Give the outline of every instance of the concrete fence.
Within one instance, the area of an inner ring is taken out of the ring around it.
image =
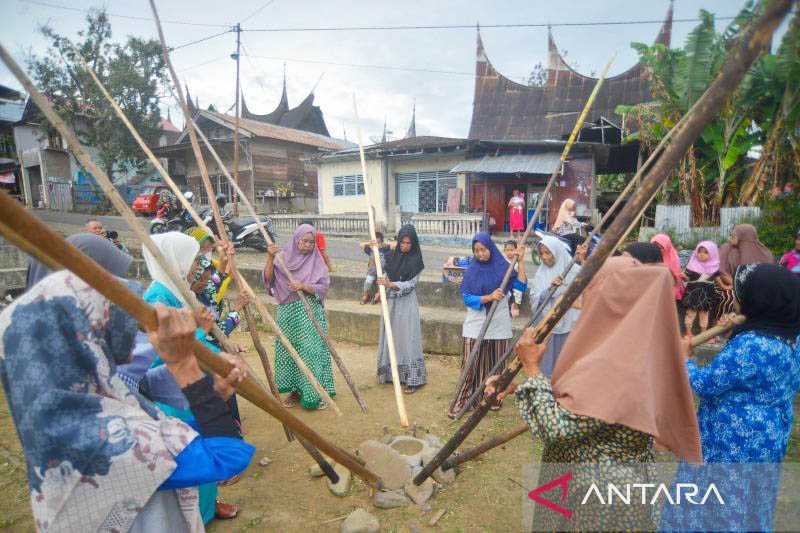
[[[708,227],[691,227],[691,207],[687,205],[657,205],[656,210],[655,224],[654,228],[643,228],[639,238],[660,232],[670,232],[678,242],[685,244],[693,244],[702,240],[712,240],[719,242],[726,241],[733,227],[737,224],[746,221],[752,220],[760,216],[760,207],[743,207],[721,208],[720,213],[720,226]]]
[[[367,213],[348,213],[332,215],[308,214],[269,214],[277,231],[281,234],[289,234],[306,219],[312,221],[315,227],[326,234],[337,235],[361,235],[365,236],[369,233]],[[409,220],[415,227],[419,235],[442,237],[450,237],[470,239],[473,235],[481,230],[482,216],[478,214],[452,214],[419,213],[411,215]],[[400,228],[391,228],[395,230]]]
[[[483,216],[479,214],[448,214],[418,213],[411,216],[411,221],[420,235],[458,237],[470,239],[481,230]]]

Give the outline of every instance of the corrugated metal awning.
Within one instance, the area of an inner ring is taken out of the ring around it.
[[[514,174],[518,173],[535,174],[551,174],[560,161],[560,152],[544,152],[536,154],[521,154],[513,155],[485,156],[481,159],[466,160],[455,166],[451,171],[455,173],[497,173]]]

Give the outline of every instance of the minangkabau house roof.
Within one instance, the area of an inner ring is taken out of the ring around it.
[[[546,84],[541,87],[519,84],[499,73],[489,60],[479,31],[478,30],[475,87],[472,118],[468,137],[472,139],[519,140],[528,141],[548,139],[563,139],[570,133],[578,116],[597,82],[596,78],[582,75],[567,65],[550,33],[548,37],[549,58]],[[585,122],[593,123],[603,119],[616,120],[615,109],[619,104],[634,105],[652,100],[649,81],[646,70],[640,62],[622,73],[606,79]],[[667,15],[655,42],[670,46],[673,11],[670,4]]]
[[[296,108],[289,108],[286,85],[286,80],[284,76],[283,88],[281,98],[277,106],[272,112],[262,115],[251,112],[246,105],[243,92],[241,96],[241,117],[258,122],[315,133],[323,136],[330,137],[320,106],[314,106],[314,91],[312,90]]]

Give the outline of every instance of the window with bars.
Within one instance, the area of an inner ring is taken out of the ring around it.
[[[350,175],[348,176],[337,176],[333,178],[334,188],[334,196],[337,197],[358,196],[362,196],[365,194],[364,189],[363,175]]]
[[[396,175],[398,204],[405,206],[404,210],[414,207],[416,212],[427,213],[445,212],[447,208],[448,190],[457,187],[457,175],[446,171],[431,171],[427,172],[401,173]]]

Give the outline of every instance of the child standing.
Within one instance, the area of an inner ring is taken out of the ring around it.
[[[519,316],[519,306],[522,302],[523,292],[517,289],[512,289],[512,297],[510,300],[510,312],[513,319]],[[517,242],[514,240],[509,240],[504,242],[504,247],[503,251],[506,258],[510,264],[517,255]],[[518,264],[515,264],[515,271],[518,271]]]
[[[365,304],[369,302],[376,287],[377,275],[377,270],[372,251],[369,242],[362,242],[360,245],[364,252],[369,257],[368,270],[364,283],[361,304]],[[379,254],[382,266],[385,265],[386,254],[391,250],[390,246],[384,243],[384,236],[382,232],[376,232],[376,240],[378,244]]]
[[[800,275],[800,229],[796,235],[794,249],[787,251],[782,257],[779,264],[795,275]]]
[[[709,320],[709,313],[715,306],[715,282],[720,273],[719,268],[720,263],[718,247],[713,241],[702,241],[696,247],[687,265],[685,273],[688,280],[686,291],[683,298],[683,304],[685,308],[685,325],[687,333],[691,333],[695,317],[699,315],[699,319],[701,332],[708,328]]]

